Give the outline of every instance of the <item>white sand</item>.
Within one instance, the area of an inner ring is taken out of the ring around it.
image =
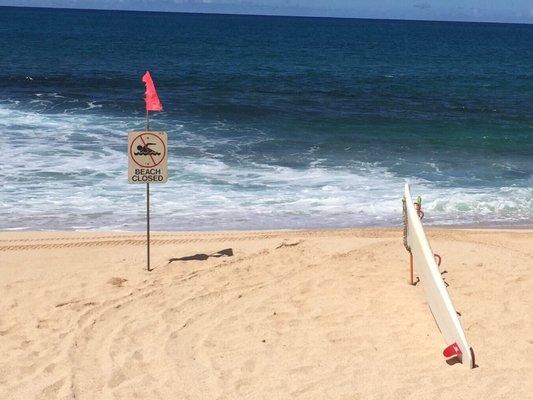
[[[424,301],[423,288],[408,286],[408,261],[399,230],[324,230],[153,235],[153,272],[144,271],[143,234],[83,233],[0,233],[0,355],[0,399],[430,399],[532,399],[533,387],[533,281],[533,231],[473,230],[430,230],[429,236],[433,249],[443,256],[444,276],[479,366],[473,370],[459,364],[448,365],[441,353],[445,344]],[[235,256],[167,263],[168,258],[212,252],[231,247]]]

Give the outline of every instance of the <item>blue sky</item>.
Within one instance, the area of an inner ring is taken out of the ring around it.
[[[469,21],[510,22],[533,23],[533,0],[372,0],[186,0],[0,0],[0,5],[9,6],[27,6],[137,10],[226,13],[282,15],[320,16],[371,18]]]

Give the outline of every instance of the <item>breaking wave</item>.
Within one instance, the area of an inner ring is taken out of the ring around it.
[[[258,129],[240,135],[228,135],[235,127],[219,122],[201,125],[193,121],[159,120],[158,124],[170,134],[169,183],[153,187],[152,191],[153,227],[160,230],[247,229],[374,226],[400,225],[401,221],[401,199],[404,181],[410,180],[413,194],[422,194],[427,223],[442,225],[532,225],[533,191],[531,185],[451,186],[443,180],[435,181],[398,172],[378,162],[354,161],[341,165],[320,158],[313,149],[306,149],[307,163],[303,166],[289,166],[277,163],[272,151],[268,157],[252,157],[244,150],[269,140],[268,134]],[[0,175],[3,185],[0,203],[6,212],[0,223],[0,229],[120,229],[129,230],[142,229],[144,225],[144,186],[127,184],[126,132],[143,128],[142,118],[126,118],[108,115],[95,108],[92,113],[46,113],[20,109],[5,103],[0,106],[0,130],[4,132],[1,149],[7,162],[0,164]],[[429,162],[426,168],[436,174],[443,173]]]

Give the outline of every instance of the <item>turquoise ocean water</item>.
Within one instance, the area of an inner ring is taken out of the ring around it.
[[[0,229],[142,229],[144,225],[144,186],[127,184],[126,132],[143,128],[143,85],[140,79],[147,68],[151,71],[166,111],[153,115],[153,128],[168,131],[170,144],[169,184],[153,187],[153,229],[242,229],[400,225],[403,183],[410,180],[413,193],[423,195],[427,224],[532,226],[533,215],[533,25],[397,21],[35,9],[0,7],[0,172],[2,217]]]

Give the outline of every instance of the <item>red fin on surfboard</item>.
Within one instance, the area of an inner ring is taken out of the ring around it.
[[[454,343],[444,349],[443,353],[444,357],[448,358],[450,357],[463,355],[457,343]]]

